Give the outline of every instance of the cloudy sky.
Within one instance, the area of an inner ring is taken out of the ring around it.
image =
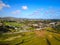
[[[32,18],[39,19],[60,19],[60,0],[0,0],[0,17],[10,17],[23,18],[31,18],[34,19]]]

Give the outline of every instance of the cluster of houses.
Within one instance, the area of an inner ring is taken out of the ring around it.
[[[40,30],[44,29],[48,27],[52,27],[52,28],[56,26],[56,25],[60,25],[60,24],[59,20],[58,22],[54,22],[46,23],[42,22],[36,23],[31,23],[31,22],[26,25],[27,24],[20,26],[22,27],[18,27],[10,25],[5,25],[4,27],[3,23],[0,23],[0,30],[1,32],[3,28],[3,30],[12,29],[16,31],[19,30],[22,32],[27,32],[31,30],[26,31],[28,30],[27,29],[31,27],[35,29],[33,30]],[[6,28],[8,29],[5,29]]]
[[[60,22],[56,22],[44,23],[39,22],[39,23],[30,24],[28,25],[35,28],[35,30],[40,30],[44,29],[48,27],[55,28],[57,26],[55,25],[60,25]]]

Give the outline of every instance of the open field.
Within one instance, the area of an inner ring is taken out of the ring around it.
[[[51,21],[47,23],[47,20],[46,22],[42,21],[30,21],[24,20],[23,22],[11,21],[4,21],[4,20],[0,22],[0,45],[60,45],[60,23],[57,23],[60,21],[57,21],[53,23],[53,21]],[[56,24],[55,25],[55,23],[56,23]]]
[[[46,31],[36,31],[32,32],[27,32],[15,34],[11,34],[9,35],[7,34],[2,37],[1,35],[0,40],[0,45],[60,45],[60,34],[55,33]],[[10,36],[10,37],[9,38],[9,36]]]

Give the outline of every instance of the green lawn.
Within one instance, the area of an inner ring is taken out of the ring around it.
[[[4,21],[5,25],[10,25],[15,26],[19,27],[17,26],[22,26],[26,24],[22,23],[18,23],[14,22],[5,22]]]

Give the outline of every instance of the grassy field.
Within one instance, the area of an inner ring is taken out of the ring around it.
[[[21,26],[26,25],[24,23],[20,23],[12,22],[4,22],[6,26],[7,25],[17,26]]]
[[[36,31],[32,32],[27,32],[14,34],[0,34],[0,45],[60,45],[60,34],[52,33],[54,32],[42,31]]]
[[[53,32],[56,31],[52,28],[48,27],[44,30],[34,30],[32,29],[34,28],[29,28],[29,30],[33,30],[33,31],[27,32],[22,32],[16,31],[20,33],[14,33],[13,29],[11,33],[10,32],[8,33],[4,33],[0,34],[0,45],[60,45],[60,34],[58,33]],[[24,23],[20,23],[12,22],[4,22],[5,25],[11,25],[16,27],[20,27],[26,25]],[[20,29],[19,28],[19,30],[20,30]]]

